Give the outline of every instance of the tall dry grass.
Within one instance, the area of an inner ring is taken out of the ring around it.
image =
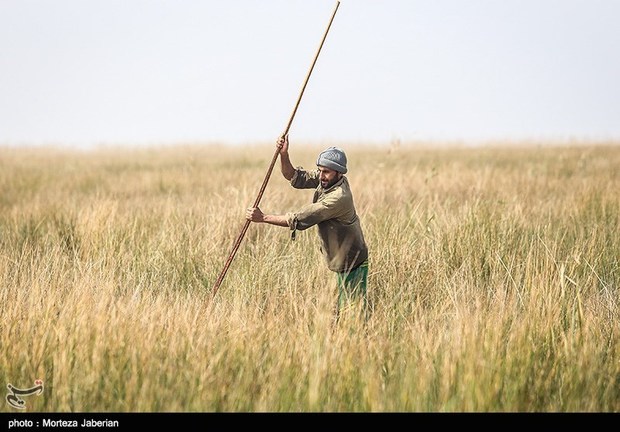
[[[315,229],[304,231],[292,242],[286,229],[253,224],[214,302],[209,292],[244,221],[245,209],[254,199],[274,148],[268,147],[232,148],[197,146],[151,149],[103,149],[86,152],[55,149],[1,149],[0,154],[0,386],[29,387],[37,377],[45,381],[44,395],[26,397],[27,411],[620,411],[619,257],[620,149],[617,145],[582,146],[447,148],[415,147],[347,147],[353,191],[371,254],[369,292],[374,312],[365,324],[355,313],[334,324],[335,276],[327,270],[318,251]],[[311,191],[294,191],[276,170],[261,204],[265,212],[283,213],[310,202]],[[292,163],[311,167],[320,149],[291,144]],[[14,410],[3,402],[0,411]]]

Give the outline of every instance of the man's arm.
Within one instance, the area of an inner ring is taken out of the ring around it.
[[[287,219],[285,215],[276,215],[264,214],[257,206],[256,208],[248,208],[246,212],[246,219],[254,222],[263,223],[267,223],[273,225],[284,227],[288,227]]]
[[[277,147],[280,151],[281,171],[283,175],[286,179],[290,181],[295,173],[295,169],[290,160],[288,149],[289,145],[288,138],[288,134],[279,138],[277,142]]]

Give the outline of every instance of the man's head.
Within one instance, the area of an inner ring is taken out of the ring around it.
[[[343,150],[336,147],[330,147],[319,154],[317,159],[317,163],[320,173],[321,186],[324,188],[329,188],[339,180],[347,171],[347,159]]]

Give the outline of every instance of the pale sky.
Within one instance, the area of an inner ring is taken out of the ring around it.
[[[284,128],[336,2],[331,0],[0,0],[0,145],[47,144],[90,146],[100,144],[169,144],[177,142],[218,142],[235,144],[275,141]],[[291,140],[317,141],[380,142],[419,140],[620,139],[620,0],[342,0],[290,132]]]

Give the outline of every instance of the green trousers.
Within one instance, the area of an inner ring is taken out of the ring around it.
[[[359,266],[349,272],[337,272],[338,284],[338,301],[337,308],[338,312],[352,302],[358,300],[362,300],[364,312],[367,313],[367,289],[368,267],[368,259]]]

